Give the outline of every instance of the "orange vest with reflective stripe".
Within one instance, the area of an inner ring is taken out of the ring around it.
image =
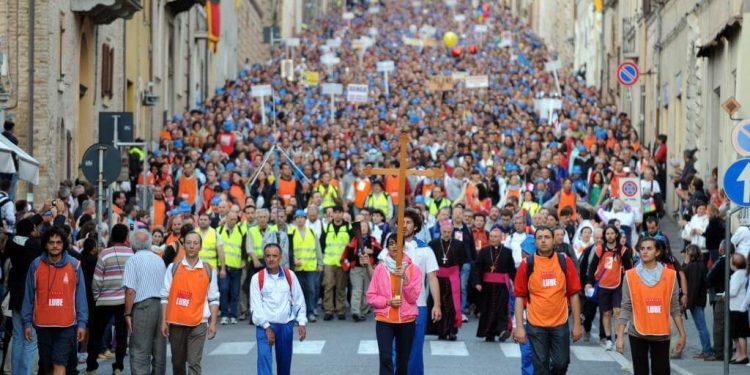
[[[165,221],[166,213],[166,203],[162,200],[153,199],[153,217],[152,221],[154,226],[163,226]]]
[[[597,278],[600,277],[599,286],[608,289],[616,289],[621,285],[623,269],[622,266],[622,257],[624,254],[624,249],[619,247],[614,250],[616,251],[604,251],[601,245],[596,248],[596,254],[599,258],[599,262],[595,274]],[[619,250],[620,254],[616,254]],[[606,268],[606,272],[602,270]]]
[[[670,319],[671,313],[670,308],[672,295],[676,282],[676,272],[665,267],[658,283],[652,287],[650,287],[643,283],[637,273],[635,268],[627,271],[625,275],[627,280],[629,292],[632,304],[634,329],[641,335],[647,336],[665,336],[670,335]]]
[[[566,277],[559,263],[557,255],[550,258],[534,255],[534,269],[528,280],[528,303],[527,310],[529,323],[537,327],[555,327],[564,324],[568,319],[568,300],[566,288]]]
[[[182,175],[178,180],[178,189],[177,196],[190,203],[192,207],[195,203],[198,190],[198,186],[197,179],[195,175],[188,177]]]
[[[295,196],[296,186],[296,180],[292,179],[293,180],[287,180],[280,178],[278,180],[278,195],[282,200],[285,207],[288,203],[290,198]]]
[[[40,327],[70,327],[76,323],[76,311],[75,307],[77,279],[76,267],[78,267],[77,261],[71,259],[65,266],[58,268],[50,265],[44,261],[40,262],[35,274],[36,295],[34,301],[34,313],[33,317],[34,325]]]
[[[197,326],[203,320],[205,304],[210,282],[208,274],[203,268],[188,269],[180,262],[175,262],[172,267],[178,267],[174,274],[169,294],[166,310],[166,320],[168,323],[186,326]],[[203,267],[209,266],[204,263]]]
[[[391,196],[392,202],[394,205],[398,205],[400,200],[399,193],[399,178],[396,176],[385,176],[384,183],[384,188],[387,193]]]
[[[355,194],[354,203],[355,207],[360,209],[364,207],[365,202],[371,191],[371,182],[367,179],[363,181],[354,181],[354,188]]]

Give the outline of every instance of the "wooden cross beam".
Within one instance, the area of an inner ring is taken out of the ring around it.
[[[402,200],[398,206],[397,225],[397,251],[396,264],[401,265],[403,254],[404,232],[403,230],[404,226],[405,200],[406,180],[406,176],[421,176],[430,177],[435,179],[443,177],[444,173],[443,169],[411,170],[407,169],[407,156],[409,137],[406,132],[402,132],[399,138],[399,168],[365,168],[364,173],[367,176],[379,175],[386,176],[399,176],[399,181],[398,196]],[[394,299],[400,299],[401,281],[399,278],[396,284],[397,293]],[[386,249],[388,244],[383,244]]]

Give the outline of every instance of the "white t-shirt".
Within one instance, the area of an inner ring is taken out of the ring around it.
[[[429,285],[426,281],[427,274],[431,272],[436,272],[439,268],[436,258],[431,248],[422,242],[422,246],[419,245],[417,241],[413,240],[405,242],[404,252],[412,261],[413,264],[418,266],[422,274],[422,279],[421,281],[423,286],[417,301],[417,307],[427,307],[427,297],[429,290]],[[381,251],[379,255],[379,259],[384,259],[387,254],[387,251]]]

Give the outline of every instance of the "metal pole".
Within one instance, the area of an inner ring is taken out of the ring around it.
[[[260,96],[261,111],[262,119],[262,123],[263,125],[267,125],[267,117],[266,113],[265,106],[264,96]]]
[[[332,93],[331,95],[330,108],[330,120],[332,124],[335,120],[335,94]]]
[[[731,216],[742,208],[738,207],[733,210],[732,211],[730,203],[727,203],[728,207],[725,222],[725,238],[724,243],[725,267],[724,271],[725,273],[724,286],[725,284],[724,298],[725,302],[723,312],[724,316],[723,337],[724,352],[723,353],[723,363],[724,375],[729,375],[730,344],[731,345],[729,335],[730,328],[729,325],[729,313],[730,295],[729,290],[731,268],[730,270],[731,254],[730,255],[731,242]]]
[[[385,91],[385,95],[388,96],[389,96],[389,87],[388,76],[388,72],[386,71],[385,70],[384,75]]]
[[[553,75],[555,80],[558,96],[562,97],[561,88],[559,81],[557,70],[558,69],[554,69],[553,71]]]
[[[103,171],[104,155],[105,147],[99,146],[98,149],[98,155],[99,163],[98,168],[97,189],[98,187],[97,196],[97,221],[98,245],[101,249],[106,245],[103,240],[102,232],[101,228],[102,224],[103,213],[104,187]]]

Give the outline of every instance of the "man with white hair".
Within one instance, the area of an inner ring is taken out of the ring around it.
[[[132,374],[164,374],[166,369],[166,339],[160,334],[161,320],[161,306],[160,295],[166,268],[160,256],[151,251],[152,239],[151,235],[147,230],[139,229],[132,232],[130,239],[130,244],[136,253],[126,261],[122,285],[126,288],[125,299],[125,317],[130,339],[130,366]]]

